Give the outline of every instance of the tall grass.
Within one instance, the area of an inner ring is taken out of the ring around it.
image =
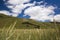
[[[2,29],[0,29],[0,40],[60,40],[60,38],[59,29],[51,29],[53,28],[49,29],[16,29],[15,26],[17,22],[16,20],[14,23],[9,26],[9,28],[5,28],[5,27]]]

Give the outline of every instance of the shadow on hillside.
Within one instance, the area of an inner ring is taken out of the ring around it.
[[[24,22],[21,24],[25,24],[28,28],[30,24],[32,26],[35,28],[38,28],[39,30],[40,26],[29,22]]]

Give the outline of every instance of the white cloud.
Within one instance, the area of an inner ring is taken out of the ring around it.
[[[37,2],[35,1],[32,3],[40,5],[42,2],[43,4],[43,1]]]
[[[25,3],[31,1],[29,0],[8,0],[6,4],[8,4],[7,7],[11,9],[12,13],[12,17],[14,13],[15,17],[17,17],[22,11],[22,10],[28,6],[33,6],[35,4],[33,3],[22,4]],[[10,4],[12,5],[9,5]]]
[[[8,0],[6,4],[10,4],[12,5],[7,5],[8,9],[9,7],[13,13],[12,16],[13,16],[13,14],[16,16],[18,16],[22,11],[22,10],[28,6],[33,7],[31,6],[35,6],[36,3],[40,4],[44,2],[43,1],[39,2],[33,1],[35,2],[31,3],[24,4],[22,3],[30,2],[30,0]]]
[[[4,11],[0,11],[0,14],[3,14],[11,16],[12,15],[14,17],[18,17],[16,16],[20,14],[11,13],[7,11],[3,10]]]
[[[21,5],[17,5],[12,8],[12,12],[15,13],[21,13],[22,10],[28,6],[32,6],[34,4],[27,4],[23,5],[25,4],[19,4]]]
[[[28,2],[30,2],[30,0],[8,0],[9,5],[10,4],[17,5],[22,4]]]
[[[0,14],[11,15],[8,11],[2,10],[4,11],[0,11]]]
[[[54,11],[55,7],[51,6],[44,7],[46,6],[42,5],[39,5],[41,6],[37,6],[31,7],[27,9],[26,9],[24,13],[26,14],[24,15],[29,15],[30,17],[30,19],[38,20],[41,21],[39,20],[43,21],[48,20],[53,21],[53,15],[55,12]]]
[[[38,2],[36,3],[39,4],[43,3],[43,1],[42,1]]]
[[[60,14],[58,14],[54,16],[54,20],[57,22],[60,22]]]
[[[12,13],[13,18],[14,17],[17,17],[19,14]]]

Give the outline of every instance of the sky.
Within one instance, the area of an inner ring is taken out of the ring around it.
[[[37,21],[48,22],[53,22],[55,19],[56,22],[60,22],[60,0],[0,0],[0,15],[2,13],[3,14],[15,17],[21,18],[25,18],[32,19]]]

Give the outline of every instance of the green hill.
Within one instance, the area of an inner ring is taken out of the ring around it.
[[[30,19],[18,18],[10,16],[4,15],[5,14],[0,14],[0,28],[6,27],[7,29],[12,23],[12,26],[14,22],[17,21],[15,28],[24,29],[26,28],[27,29],[39,28],[37,29],[41,28],[56,28],[57,26],[57,29],[60,25],[60,23],[53,24],[55,23],[53,22],[40,22]]]

